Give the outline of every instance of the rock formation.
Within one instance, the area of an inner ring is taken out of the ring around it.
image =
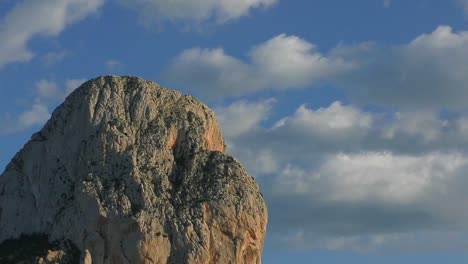
[[[256,182],[234,158],[224,154],[225,144],[213,112],[209,108],[192,97],[161,87],[155,83],[132,77],[105,76],[89,81],[74,91],[54,113],[42,130],[35,135],[14,158],[0,177],[0,242],[26,235],[45,235],[50,243],[57,241],[70,241],[80,252],[80,263],[92,264],[111,263],[171,263],[175,264],[214,263],[234,263],[261,264],[261,252],[267,224],[267,209]],[[54,258],[66,254],[62,251],[50,251],[42,257],[44,264],[51,253]]]

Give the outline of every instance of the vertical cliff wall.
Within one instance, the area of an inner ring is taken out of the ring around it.
[[[232,263],[259,264],[267,223],[267,209],[255,180],[249,176],[238,161],[224,153],[224,141],[213,112],[194,98],[159,86],[155,83],[132,77],[105,76],[89,81],[73,92],[55,112],[42,130],[35,135],[14,158],[0,177],[0,242],[25,235],[39,234],[48,236],[49,241],[71,241],[81,252],[80,263]]]

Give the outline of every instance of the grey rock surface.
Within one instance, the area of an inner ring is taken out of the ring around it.
[[[55,112],[42,130],[35,135],[14,158],[0,177],[0,242],[23,235],[46,234],[51,241],[70,240],[81,252],[81,263],[93,264],[110,263],[239,263],[260,264],[267,221],[267,209],[257,184],[238,161],[224,153],[225,145],[214,114],[209,108],[192,97],[162,87],[152,82],[133,77],[104,76],[87,82],[73,92]]]

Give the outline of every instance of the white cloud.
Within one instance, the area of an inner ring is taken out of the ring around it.
[[[236,146],[235,139],[246,134],[251,134],[261,128],[260,127],[261,122],[267,119],[271,113],[271,110],[276,100],[272,99],[267,99],[255,102],[251,102],[244,100],[237,101],[227,106],[218,107],[214,108],[219,123],[226,140],[227,148],[230,152],[234,152],[239,151]],[[248,162],[256,165],[248,167],[253,168],[252,173],[270,173],[278,169],[275,156],[269,148],[264,148],[251,151],[244,148],[243,156],[248,158]]]
[[[438,140],[442,135],[444,128],[448,127],[450,121],[441,119],[433,113],[429,112],[411,112],[403,113],[397,112],[394,117],[394,121],[387,125],[384,129],[383,133],[383,137],[389,139],[394,139],[397,135],[397,133],[400,137],[403,133],[407,136],[411,136],[420,137],[425,141],[429,142]]]
[[[349,96],[353,103],[363,105],[374,105],[397,108],[407,111],[437,111],[441,109],[456,110],[467,109],[466,104],[468,100],[468,74],[468,31],[454,32],[450,26],[439,26],[433,32],[416,37],[407,44],[383,46],[373,43],[361,43],[354,45],[341,44],[326,53],[322,53],[311,43],[298,37],[281,34],[252,48],[245,60],[229,55],[221,48],[211,49],[194,48],[184,51],[174,59],[165,75],[170,82],[177,86],[190,88],[199,95],[212,99],[250,94],[270,89],[309,88],[324,82],[333,83],[349,91]]]
[[[356,106],[343,104],[337,100],[326,107],[320,107],[315,109],[302,105],[291,115],[275,120],[266,120],[265,124],[272,124],[267,127],[262,126],[259,122],[255,124],[255,129],[247,129],[242,133],[235,136],[226,133],[227,141],[236,146],[230,150],[238,156],[247,155],[251,157],[256,155],[247,153],[249,149],[263,150],[267,147],[277,157],[281,157],[286,160],[297,153],[302,153],[295,161],[305,163],[309,160],[331,153],[343,152],[348,153],[365,151],[402,153],[410,155],[428,152],[435,150],[446,152],[459,151],[468,146],[467,125],[466,116],[462,115],[457,117],[445,118],[434,112],[417,112],[405,111],[393,113],[378,113],[365,111]],[[238,120],[231,118],[232,122],[228,123],[230,127],[236,127]],[[260,103],[240,101],[244,104],[255,104]],[[264,120],[270,115],[262,115]],[[221,122],[222,126],[228,128]]]
[[[36,90],[37,94],[40,98],[49,99],[60,99],[61,97],[61,92],[59,89],[58,85],[53,81],[42,79],[36,83]]]
[[[241,133],[225,134],[232,147],[228,147],[228,152],[236,156],[257,179],[269,206],[270,220],[270,235],[282,246],[305,248],[320,248],[354,250],[404,250],[418,240],[418,249],[442,250],[464,246],[460,239],[450,239],[454,232],[459,234],[468,233],[468,216],[464,202],[468,197],[465,190],[468,183],[465,176],[468,171],[468,141],[465,114],[447,119],[433,112],[414,112],[404,111],[391,114],[379,114],[362,110],[356,106],[335,102],[325,107],[315,107],[299,106],[295,112],[278,120],[270,120],[273,109],[269,109],[245,127],[243,118],[229,118],[230,123],[221,122],[222,128],[233,127],[238,123],[244,128]],[[250,110],[262,106],[265,101],[251,102],[243,100],[221,108],[239,117],[244,115],[243,111],[228,111],[244,105]],[[425,239],[438,236],[447,243],[435,243]]]
[[[265,86],[275,86],[281,89],[293,87],[305,87],[309,85],[334,76],[342,71],[350,70],[350,65],[339,59],[334,59],[328,58],[319,53],[314,45],[298,37],[281,34],[254,48],[251,52],[252,62],[259,76],[264,79]]]
[[[196,1],[174,0],[118,0],[120,3],[137,11],[144,22],[151,22],[155,21],[160,22],[167,20],[172,22],[181,21],[200,23],[213,20],[217,23],[224,23],[249,14],[250,10],[257,8],[267,8],[275,4],[278,0],[206,0]]]
[[[468,155],[454,152],[448,153],[435,152],[412,155],[380,152],[364,152],[360,153],[339,153],[323,156],[320,162],[301,166],[288,164],[267,178],[259,177],[263,192],[269,205],[271,235],[286,238],[290,241],[277,241],[284,246],[298,247],[303,249],[318,248],[349,250],[406,250],[411,241],[419,241],[419,249],[443,250],[460,247],[460,240],[450,240],[439,244],[423,239],[436,230],[443,239],[449,234],[455,232],[462,234],[468,233],[468,215],[465,211],[464,201],[468,198],[465,189],[468,183],[465,178],[468,168]],[[288,236],[289,230],[301,230],[294,236]],[[302,154],[296,154],[291,160]]]
[[[251,131],[257,127],[261,121],[265,120],[268,116],[275,100],[271,99],[253,103],[244,100],[235,102],[227,107],[218,107],[214,109],[217,115],[217,118],[223,130],[223,134],[228,138],[234,138],[244,133]]]
[[[172,64],[165,74],[168,79],[181,87],[187,86],[191,88],[195,88],[197,93],[207,97],[216,98],[223,97],[227,94],[237,94],[248,93],[250,89],[257,89],[259,82],[251,77],[254,70],[251,66],[231,56],[225,54],[223,49],[207,49],[193,48],[183,51],[172,63]]]
[[[2,118],[0,125],[0,134],[7,134],[25,130],[31,127],[45,124],[45,123],[50,117],[50,113],[48,109],[47,105],[40,102],[34,102],[31,106],[31,108],[25,111],[18,115],[16,119],[12,120],[11,118]]]
[[[232,141],[228,139],[227,144],[228,142],[227,151],[230,153],[236,153],[232,155],[237,158],[241,158],[243,166],[246,166],[251,174],[260,177],[266,174],[276,173],[280,169],[281,161],[279,157],[277,156],[276,149],[265,146],[260,146],[256,149],[252,148],[245,148],[244,144],[238,144],[239,141]]]
[[[316,233],[300,230],[290,235],[284,235],[274,234],[272,239],[277,246],[285,247],[291,247],[297,249],[324,248],[330,250],[343,250],[347,251],[351,250],[363,253],[371,253],[379,252],[385,255],[392,253],[397,255],[406,254],[413,254],[416,252],[421,253],[446,251],[455,252],[465,252],[468,245],[466,238],[466,234],[455,231],[441,231],[437,230],[431,231],[420,231],[397,234],[388,233],[364,235],[335,236],[331,237],[329,236],[317,237]],[[314,235],[315,239],[311,239]]]
[[[450,26],[438,26],[432,33],[428,34],[423,34],[419,36],[412,41],[409,46],[412,50],[423,49],[423,50],[444,51],[445,49],[462,48],[466,47],[468,40],[468,32],[464,32],[454,33]]]
[[[0,66],[16,62],[27,62],[35,56],[34,52],[28,48],[28,42],[37,37],[53,37],[59,35],[66,27],[78,22],[95,13],[103,6],[106,0],[45,0],[41,1],[31,0],[20,1],[0,19]],[[223,23],[249,14],[252,9],[267,8],[275,4],[278,0],[220,0],[187,1],[183,0],[154,0],[150,1],[144,0],[131,1],[125,0],[116,0],[124,5],[136,10],[144,20],[150,21],[154,20],[163,21],[169,20],[175,22],[182,21],[202,23],[213,20],[218,23]],[[51,52],[42,57],[47,65],[61,61],[67,54],[63,51]],[[117,61],[110,61],[106,64],[111,70],[115,70],[115,66],[121,66],[113,63]]]
[[[435,112],[420,112],[404,111],[393,113],[377,113],[363,110],[353,105],[345,105],[338,101],[332,103],[326,107],[312,108],[303,105],[299,106],[293,114],[276,120],[268,120],[271,108],[263,108],[263,101],[253,102],[242,100],[227,106],[219,107],[221,116],[221,125],[229,143],[236,145],[231,151],[240,151],[236,155],[247,155],[246,151],[251,148],[261,150],[268,148],[277,156],[287,157],[299,152],[303,156],[300,160],[304,161],[312,157],[307,154],[319,152],[323,155],[328,153],[369,151],[380,152],[384,151],[409,154],[410,155],[438,150],[445,151],[458,151],[468,144],[466,117],[462,115],[457,117],[445,118]],[[266,121],[269,127],[264,127],[260,121]],[[244,149],[244,142],[247,142],[248,147]],[[249,115],[243,114],[247,112],[253,113]],[[242,132],[235,132],[238,128]]]
[[[437,152],[414,155],[388,153],[367,152],[347,154],[341,153],[327,155],[316,165],[302,167],[289,164],[271,176],[269,184],[265,179],[262,183],[262,189],[270,206],[271,232],[275,235],[285,235],[288,229],[298,229],[303,231],[298,247],[307,248],[320,248],[354,250],[389,250],[389,245],[398,246],[392,241],[397,236],[401,244],[409,244],[407,235],[417,238],[437,230],[442,236],[455,230],[460,233],[468,232],[468,216],[464,211],[464,202],[468,197],[463,190],[467,183],[464,179],[468,168],[468,155],[460,153],[443,153]],[[457,247],[460,241],[450,241],[450,246],[438,245],[435,249],[440,250]],[[421,248],[429,248],[435,246],[421,238]],[[353,240],[355,243],[338,243]]]
[[[304,105],[302,105],[298,108],[293,116],[282,119],[274,125],[274,129],[279,129],[285,126],[290,126],[304,131],[311,132],[313,131],[319,134],[328,135],[331,133],[338,133],[343,132],[349,134],[353,130],[368,130],[372,124],[372,115],[361,111],[355,107],[342,105],[338,100],[326,108],[320,108],[316,110],[309,109]]]
[[[351,90],[350,96],[361,103],[403,107],[409,109],[466,109],[468,76],[465,74],[468,70],[468,31],[454,32],[450,26],[440,26],[430,33],[420,35],[406,45],[382,47],[375,44],[364,43],[354,46],[339,46],[331,52],[331,56],[340,58],[346,61],[351,61],[357,67],[334,79],[342,86]]]
[[[65,97],[85,81],[84,79],[70,79],[66,80],[62,88],[54,81],[43,79],[36,82],[35,92],[35,96],[31,103],[31,108],[20,113],[15,117],[9,116],[1,120],[0,130],[0,134],[7,133],[11,133],[28,129],[32,127],[43,125],[49,119],[51,114],[49,110],[54,108],[56,104],[63,101]]]
[[[65,86],[63,99],[67,96],[77,88],[85,82],[88,81],[85,79],[67,79],[65,82]]]
[[[368,201],[390,203],[411,203],[430,196],[429,192],[434,191],[431,184],[450,181],[453,177],[459,177],[461,172],[465,171],[468,164],[468,156],[457,153],[432,153],[417,155],[396,154],[381,152],[350,153],[339,153],[327,156],[319,167],[309,171],[287,165],[279,176],[277,186],[281,186],[278,191],[294,192],[318,199],[337,202]],[[286,186],[291,188],[283,188]]]
[[[32,126],[38,125],[42,125],[50,118],[50,114],[46,105],[38,103],[34,103],[31,108],[31,109],[24,112],[19,116],[17,126],[14,130],[19,130],[26,129]]]
[[[64,87],[62,88],[54,81],[43,79],[36,83],[36,93],[37,95],[36,100],[44,101],[49,102],[63,101],[71,92],[77,88],[87,80],[83,79],[67,79],[64,84]]]
[[[211,49],[192,48],[184,51],[177,57],[173,61],[165,75],[171,81],[180,86],[188,86],[195,89],[195,92],[211,98],[243,95],[267,89],[280,89],[303,88],[334,77],[353,68],[353,65],[339,58],[328,58],[317,51],[314,45],[298,37],[281,34],[253,48],[249,53],[250,61],[243,61],[227,54],[221,48]]]
[[[0,66],[10,63],[28,61],[34,57],[34,53],[27,47],[28,42],[35,37],[42,36],[55,36],[61,33],[66,27],[83,19],[91,14],[96,12],[103,4],[105,0],[44,0],[42,1],[29,0],[22,1],[14,6],[5,16],[0,23]]]

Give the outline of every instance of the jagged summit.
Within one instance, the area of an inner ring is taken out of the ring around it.
[[[254,180],[234,158],[224,154],[225,145],[213,111],[193,97],[169,90],[149,81],[134,77],[105,76],[90,80],[74,91],[54,113],[42,130],[35,135],[14,158],[0,177],[0,242],[27,236],[35,235],[47,236],[50,243],[65,241],[81,252],[80,263],[260,263],[267,220],[266,206]]]

